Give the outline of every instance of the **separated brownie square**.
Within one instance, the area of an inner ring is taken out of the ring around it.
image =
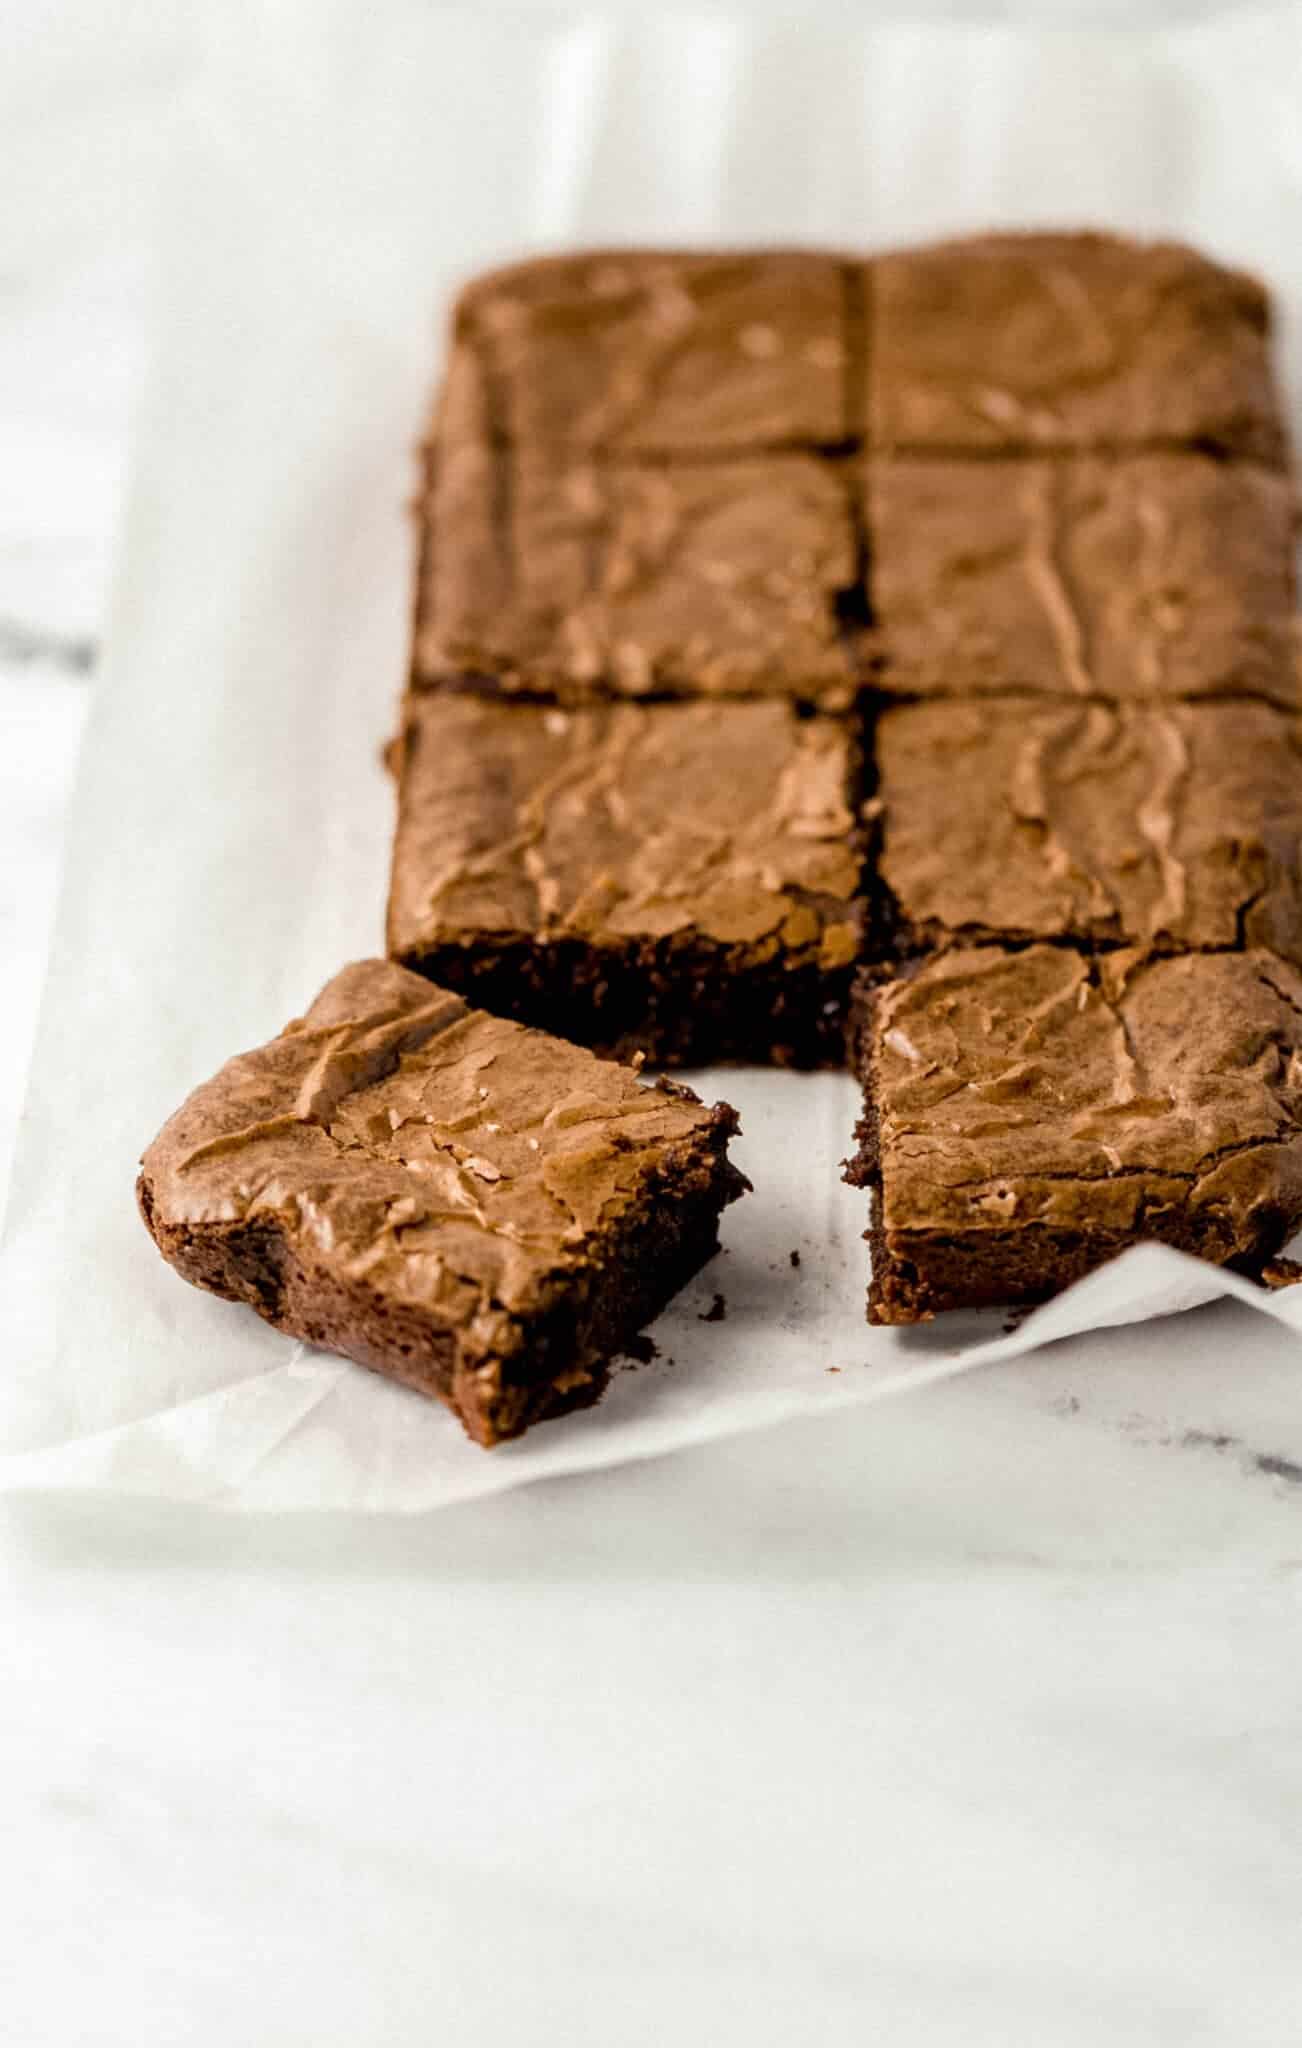
[[[458,997],[383,961],[349,966],[326,986],[306,1014],[260,1049],[232,1060],[177,1111],[145,1154],[137,1192],[144,1220],[165,1258],[191,1283],[251,1307],[277,1327],[445,1401],[475,1441],[489,1446],[546,1417],[598,1398],[613,1357],[715,1250],[718,1215],[747,1185],[725,1156],[737,1119],[727,1104],[707,1109],[685,1088],[644,1085],[635,1074],[566,1043],[468,1008]]]
[[[805,251],[699,252],[616,250],[537,260],[492,273],[467,287],[454,312],[455,350],[477,355],[493,398],[492,428],[497,437],[531,447],[690,457],[778,447],[839,443],[851,430],[846,408],[857,309],[848,300],[858,277],[830,255]]]
[[[1255,700],[1156,705],[992,697],[966,703],[935,700],[888,706],[877,722],[879,877],[892,899],[894,929],[908,951],[965,940],[1053,938],[1189,949],[1264,945],[1302,964],[1302,721]]]
[[[597,696],[774,695],[845,706],[856,691],[856,661],[841,611],[859,570],[850,476],[837,464],[811,456],[765,456],[729,463],[652,467],[613,462],[575,464],[495,447],[471,436],[443,441],[431,452],[412,677],[418,687],[464,672],[490,679],[496,689],[576,700]]]
[[[398,815],[388,919],[388,947],[394,958],[496,1010],[606,1049],[679,1064],[733,1057],[804,1066],[843,1062],[845,1009],[861,923],[857,740],[851,725],[776,701],[595,705],[573,710],[448,691],[415,694],[400,750]]]
[[[1021,951],[959,947],[884,985],[860,984],[856,1036],[866,1110],[848,1180],[872,1188],[870,1321],[911,1323],[945,1309],[1035,1300],[1055,1292],[1128,1245],[1150,1237],[1214,1262],[1252,1272],[1276,1253],[1302,1219],[1302,973],[1264,951],[1153,957],[1129,948],[1090,958],[1063,946],[1037,945]]]
[[[1197,445],[1281,465],[1287,442],[1269,357],[1269,305],[1260,283],[1179,245],[1140,243],[1101,234],[1007,233],[967,238],[882,256],[870,265],[870,337],[867,358],[869,436],[876,446],[975,453],[1041,447],[1086,451],[1150,444]]]
[[[1295,598],[1293,508],[1289,480],[1266,470],[1190,454],[1137,456],[1115,461],[1033,458],[991,463],[905,458],[872,464],[867,471],[868,535],[879,686],[894,694],[927,696],[1019,691],[1061,696],[1147,700],[1255,694],[1294,708],[1300,703],[1291,634]]]

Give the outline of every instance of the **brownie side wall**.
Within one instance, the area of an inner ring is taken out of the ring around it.
[[[646,1198],[601,1245],[601,1264],[580,1297],[561,1301],[543,1326],[528,1331],[528,1346],[507,1363],[488,1420],[490,1434],[477,1440],[492,1443],[520,1433],[534,1423],[598,1400],[608,1383],[612,1358],[627,1350],[634,1336],[657,1316],[718,1249],[718,1220],[723,1207],[740,1191],[734,1169],[725,1166],[681,1178],[668,1176],[648,1190]]]
[[[397,954],[400,964],[466,997],[473,1005],[588,1046],[607,1057],[625,1060],[640,1052],[656,1065],[702,1065],[729,1060],[807,1069],[844,1068],[846,1019],[854,968],[823,969],[813,962],[791,967],[781,958],[756,964],[741,948],[630,942],[622,949],[592,947],[579,939],[536,940],[525,935],[485,936]]]
[[[431,505],[437,456],[435,436],[432,429],[415,451],[418,471],[417,487],[408,511],[415,530],[414,558],[408,608],[408,648],[407,689],[421,688],[418,653],[425,626],[434,539]]]
[[[854,1129],[857,1151],[844,1164],[843,1178],[848,1185],[859,1188],[873,1188],[877,1184],[880,1167],[880,1132],[873,1055],[873,1039],[877,989],[868,975],[861,975],[855,984],[851,1001],[847,1039],[851,1067],[862,1088],[862,1111]]]
[[[883,1222],[880,1177],[881,1136],[873,1051],[878,987],[866,972],[858,978],[852,997],[848,1038],[852,1067],[862,1084],[862,1113],[855,1126],[856,1152],[844,1163],[843,1178],[847,1184],[869,1192],[869,1225],[863,1236],[869,1247],[869,1280],[867,1314],[869,1322],[924,1320],[931,1312],[925,1308],[907,1309],[907,1297],[902,1293],[900,1314],[878,1314],[892,1269]],[[891,1300],[896,1290],[889,1290]]]
[[[150,1181],[142,1174],[136,1185],[140,1212],[164,1259],[194,1286],[250,1307],[274,1327],[398,1379],[417,1390],[453,1404],[457,1338],[451,1326],[440,1327],[431,1318],[387,1302],[368,1288],[344,1285],[326,1263],[303,1260],[274,1219],[189,1225],[168,1223],[156,1211]]]
[[[869,1238],[872,1264],[868,1320],[875,1324],[913,1323],[948,1309],[1035,1303],[1051,1297],[1141,1239],[1156,1239],[1192,1256],[1253,1275],[1280,1250],[1292,1230],[1285,1216],[1263,1218],[1256,1242],[1245,1250],[1221,1220],[1176,1214],[1152,1219],[1142,1232],[1055,1231],[1036,1227],[948,1236],[925,1232],[887,1234],[882,1223],[880,1192],[874,1188]]]

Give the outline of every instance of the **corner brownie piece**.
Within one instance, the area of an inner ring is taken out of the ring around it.
[[[854,694],[857,672],[842,620],[843,594],[858,576],[851,480],[840,465],[805,455],[765,455],[738,462],[670,466],[577,462],[495,447],[472,434],[441,442],[430,452],[418,586],[412,681],[418,688],[462,671],[488,678],[501,690],[579,700],[595,696],[698,695],[778,695],[844,706]],[[456,401],[473,409],[473,393]]]
[[[188,1099],[145,1153],[137,1191],[143,1217],[163,1256],[191,1283],[251,1307],[277,1327],[444,1400],[477,1443],[489,1446],[548,1416],[598,1398],[612,1358],[715,1250],[718,1214],[746,1185],[725,1155],[737,1118],[727,1104],[707,1109],[685,1088],[654,1087],[576,1047],[470,1009],[457,997],[380,960],[347,967],[326,986],[306,1014],[261,1049],[234,1059]]]
[[[707,252],[608,250],[524,262],[477,279],[464,292],[454,313],[454,354],[474,354],[493,393],[495,434],[519,444],[657,456],[689,456],[838,442],[852,430],[846,416],[851,274],[831,255],[808,251]]]
[[[1051,695],[1150,700],[1250,692],[1293,707],[1299,700],[1291,634],[1295,599],[1293,505],[1288,479],[1251,465],[1226,465],[1196,454],[1162,454],[1112,460],[1029,458],[995,464],[907,458],[872,463],[867,470],[868,530],[880,688],[892,694],[927,696],[1022,690]]]
[[[966,238],[882,256],[871,265],[871,322],[867,364],[870,437],[876,446],[977,452],[1044,447],[1085,451],[1148,444],[1194,444],[1282,466],[1287,440],[1269,358],[1269,305],[1260,283],[1180,245],[1142,243],[1100,234],[1006,233]]]
[[[388,920],[388,949],[400,961],[498,1011],[624,1055],[639,1049],[660,1062],[685,1063],[732,1057],[806,1066],[844,1061],[844,1014],[859,937],[858,744],[851,725],[776,701],[606,704],[571,710],[444,690],[411,698],[400,753],[398,816]]]
[[[1193,949],[1262,944],[1302,965],[1302,721],[1257,701],[1150,705],[1056,702],[992,696],[972,703],[930,701],[889,706],[876,726],[881,879],[893,898],[895,928],[911,951],[967,940],[1057,938]]]
[[[1089,958],[1064,947],[1039,945],[1012,954],[993,948],[956,949],[929,960],[914,975],[859,990],[857,1044],[866,1102],[859,1149],[846,1178],[873,1188],[869,1321],[902,1324],[951,1308],[1037,1300],[1056,1291],[1132,1243],[1155,1238],[1199,1257],[1252,1272],[1275,1255],[1302,1219],[1302,973],[1265,952],[1151,956],[1132,949]]]

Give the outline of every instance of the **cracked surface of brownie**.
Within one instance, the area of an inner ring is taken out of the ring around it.
[[[967,940],[1059,938],[1195,949],[1263,945],[1302,963],[1302,721],[1256,701],[1145,705],[1091,702],[1078,705],[995,696],[970,703],[937,701],[889,706],[875,725],[881,878],[888,887],[910,951]]]
[[[600,451],[664,458],[727,454],[775,447],[838,444],[849,434],[847,360],[851,268],[829,253],[795,250],[719,251],[607,250],[526,262],[488,274],[470,284],[457,304],[453,348],[476,359],[473,374],[492,386],[494,432],[501,440],[543,448]]]
[[[841,594],[855,582],[858,564],[853,479],[846,465],[809,455],[764,455],[745,460],[664,467],[604,461],[571,463],[530,448],[518,453],[473,440],[440,449],[432,462],[427,514],[430,536],[421,582],[413,680],[420,686],[461,672],[483,676],[497,689],[568,699],[662,695],[775,695],[845,706],[857,688],[857,667],[842,624]]]
[[[861,990],[857,1045],[869,1105],[849,1179],[873,1187],[871,1320],[908,1322],[952,1306],[1034,1299],[1055,1291],[1131,1242],[1152,1237],[1213,1261],[1253,1270],[1277,1252],[1302,1217],[1302,972],[1266,952],[1154,956],[1130,949],[1089,958],[1070,948],[1040,945],[1013,954],[993,947],[961,948],[930,958],[912,974]]]
[[[1302,705],[1291,637],[1295,603],[1293,497],[1288,479],[1262,468],[1185,454],[1131,455],[1119,460],[1028,458],[993,464],[914,458],[869,463],[867,472],[868,532],[878,687],[892,695],[961,697],[1013,691],[1064,697],[1154,701],[1221,695],[1257,695],[1295,709]]]
[[[870,440],[874,445],[985,453],[1039,447],[1084,450],[1182,443],[1281,465],[1287,450],[1282,411],[1271,373],[1269,302],[1259,282],[1181,245],[1139,242],[1099,233],[1005,233],[970,237],[886,254],[872,260],[873,339],[867,366]]]

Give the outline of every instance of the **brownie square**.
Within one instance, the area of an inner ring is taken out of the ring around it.
[[[904,458],[868,466],[868,533],[879,686],[891,693],[920,696],[1015,691],[1139,700],[1253,693],[1291,707],[1299,703],[1291,635],[1295,594],[1292,496],[1288,479],[1251,465],[1226,465],[1198,455],[1146,455],[1116,461],[1027,458],[995,464]]]
[[[846,305],[851,274],[833,257],[811,251],[699,252],[625,250],[537,260],[488,275],[465,290],[454,315],[455,348],[479,354],[494,395],[494,431],[503,438],[533,447],[657,456],[687,456],[839,442],[850,430],[846,410],[854,309]]]
[[[574,1046],[470,1009],[457,997],[383,961],[349,966],[326,986],[306,1014],[261,1049],[234,1059],[189,1097],[145,1153],[137,1191],[144,1220],[164,1256],[191,1283],[251,1307],[275,1326],[445,1401],[475,1441],[488,1446],[602,1392],[611,1359],[715,1250],[718,1214],[746,1185],[725,1156],[736,1115],[663,1082],[656,1088]]]
[[[778,695],[844,706],[855,692],[855,671],[839,615],[840,594],[856,580],[857,552],[849,479],[837,465],[809,456],[773,456],[733,463],[665,468],[613,464],[566,466],[467,441],[435,451],[424,515],[428,525],[419,588],[414,673],[418,687],[463,671],[492,679],[496,688],[572,700],[601,695]]]
[[[1265,952],[1152,956],[1131,948],[1090,958],[1058,945],[1024,949],[958,948],[885,985],[860,985],[856,1036],[866,1104],[859,1152],[846,1178],[872,1188],[870,1321],[908,1323],[950,1308],[1030,1301],[1052,1294],[1133,1242],[1154,1238],[1214,1262],[1253,1272],[1276,1253],[1302,1219],[1302,973]]]
[[[968,703],[929,701],[887,707],[876,727],[881,879],[891,894],[897,927],[910,948],[941,946],[954,940],[1054,938],[1198,949],[1262,944],[1302,964],[1302,721],[1255,700],[1152,705],[1094,702],[1083,704],[994,697]]]
[[[844,1060],[844,1016],[861,923],[857,740],[851,725],[771,700],[590,706],[572,710],[443,690],[412,697],[400,753],[398,815],[388,919],[388,951],[405,964],[497,1011],[621,1054],[642,1051],[661,1063],[736,1058],[808,1066]]]
[[[871,319],[867,366],[869,431],[875,446],[979,452],[1050,447],[1082,451],[1162,444],[1198,445],[1281,465],[1287,453],[1281,408],[1269,361],[1269,303],[1259,282],[1178,245],[1140,243],[1105,235],[1031,233],[974,237],[882,256],[871,267]]]

